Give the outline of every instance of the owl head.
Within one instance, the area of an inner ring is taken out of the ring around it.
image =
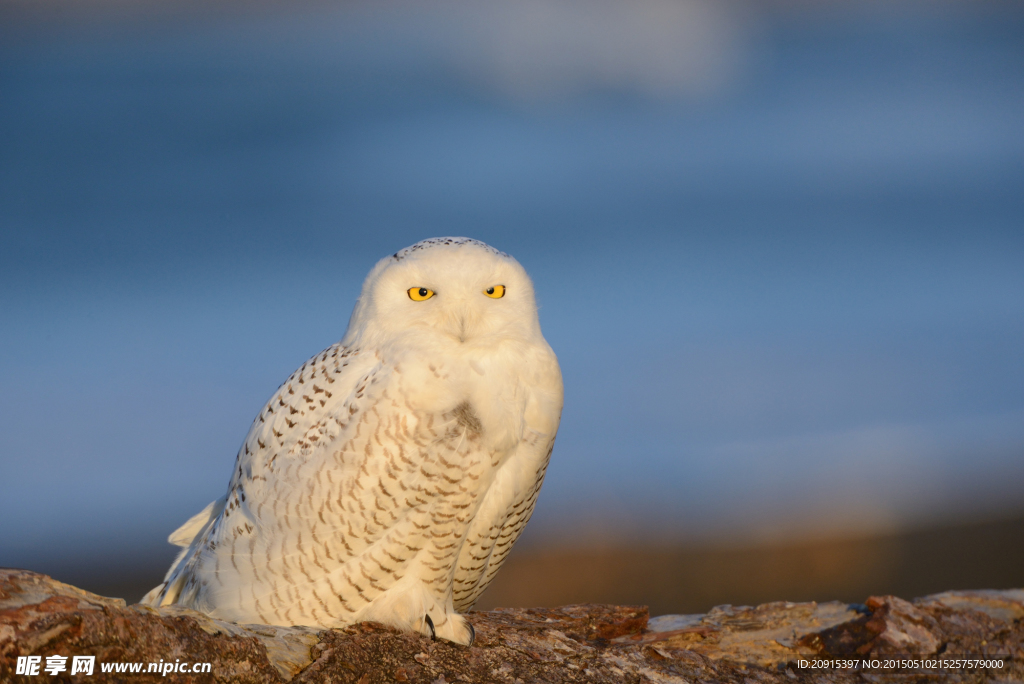
[[[368,274],[342,343],[378,347],[391,343],[402,343],[479,348],[505,341],[533,342],[542,339],[532,283],[522,266],[512,257],[480,241],[462,237],[426,239],[381,260]]]

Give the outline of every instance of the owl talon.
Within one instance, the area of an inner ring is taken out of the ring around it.
[[[474,627],[468,621],[466,624],[469,630],[469,641],[467,646],[472,646],[475,641],[476,636]]]
[[[432,620],[428,613],[425,617],[425,621],[430,631],[430,635],[431,639],[435,641],[437,640],[435,628]]]

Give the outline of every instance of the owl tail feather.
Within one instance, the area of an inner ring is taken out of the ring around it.
[[[224,509],[227,496],[212,502],[171,534],[168,539],[169,543],[183,548],[166,574],[163,582],[152,589],[141,599],[140,604],[156,607],[170,605],[176,603],[184,585],[187,574],[185,570],[188,559],[211,525]]]

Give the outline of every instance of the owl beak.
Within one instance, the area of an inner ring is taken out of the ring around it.
[[[460,305],[456,307],[454,311],[451,312],[450,325],[451,334],[458,339],[460,343],[465,343],[472,325],[471,317],[467,306],[460,301]]]

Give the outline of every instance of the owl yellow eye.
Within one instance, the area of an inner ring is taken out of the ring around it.
[[[407,291],[410,298],[415,301],[424,301],[434,296],[434,291],[423,287],[413,287]]]
[[[486,289],[484,292],[486,295],[492,298],[500,298],[504,296],[505,292],[505,285],[496,285]]]

